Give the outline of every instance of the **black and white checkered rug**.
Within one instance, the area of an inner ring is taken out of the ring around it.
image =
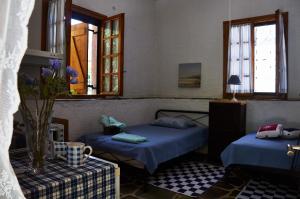
[[[181,164],[165,170],[158,173],[154,176],[150,178],[149,184],[158,187],[189,196],[196,197],[200,195],[214,184],[220,179],[224,176],[224,168],[208,164],[204,164],[199,162],[187,162]]]
[[[274,184],[264,180],[250,180],[248,183],[238,195],[235,199],[299,199],[300,195],[299,191],[295,188],[290,187],[286,185],[278,184]]]

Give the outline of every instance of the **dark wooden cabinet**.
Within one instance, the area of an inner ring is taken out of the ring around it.
[[[220,154],[231,142],[236,140],[245,135],[246,117],[246,102],[236,102],[224,100],[219,100],[217,101],[211,101],[209,104],[209,134],[208,151],[209,159],[212,161],[220,161]]]

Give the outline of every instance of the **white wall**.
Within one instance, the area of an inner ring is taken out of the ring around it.
[[[83,135],[102,131],[102,127],[99,121],[102,114],[110,115],[130,126],[140,124],[145,124],[154,120],[155,116],[155,112],[159,109],[193,110],[202,111],[209,111],[209,99],[162,99],[154,98],[152,99],[133,99],[111,100],[91,100],[60,101],[56,101],[54,108],[54,117],[59,117],[69,119],[69,137],[71,140],[75,140]],[[247,132],[255,131],[263,124],[273,122],[280,122],[286,127],[300,128],[300,101],[278,101],[274,102],[266,101],[247,101],[247,107],[246,126]],[[20,120],[21,116],[16,113],[16,119]]]
[[[157,29],[158,31],[160,63],[159,68],[159,83],[160,87],[159,94],[163,97],[169,96],[174,97],[222,97],[223,76],[223,21],[227,20],[231,17],[235,19],[264,15],[273,13],[278,9],[289,12],[289,86],[289,98],[299,98],[300,90],[300,78],[298,78],[300,71],[300,58],[299,54],[300,44],[300,0],[198,0],[157,0],[156,5]],[[202,62],[202,77],[201,88],[197,89],[188,89],[178,88],[177,84],[178,74],[178,63]]]
[[[154,120],[156,111],[163,108],[167,109],[190,110],[197,110],[208,111],[208,100],[170,99],[154,99],[133,99],[111,100],[86,100],[64,101],[56,101],[54,109],[54,116],[57,117],[67,118],[69,121],[69,134],[71,140],[75,140],[82,135],[95,132],[101,132],[102,128],[99,122],[102,114],[110,115],[115,117],[119,120],[124,122],[128,125],[133,125],[149,123]]]
[[[99,122],[102,114],[105,114],[113,116],[120,121],[124,122],[128,125],[134,125],[139,124],[148,123],[154,119],[154,115],[157,108],[156,105],[155,100],[149,99],[141,99],[137,100],[94,100],[82,101],[84,100],[76,101],[59,101],[55,103],[54,112],[54,116],[63,118],[67,118],[69,121],[69,136],[71,140],[74,140],[82,135],[89,133],[97,132],[101,132],[102,128]]]
[[[247,130],[250,131],[257,130],[259,126],[265,123],[276,122],[282,123],[285,128],[289,127],[296,128],[300,128],[300,102],[298,101],[247,101]]]
[[[42,0],[36,0],[35,3],[33,11],[29,21],[28,28],[28,47],[32,49],[36,49],[40,50],[41,48],[41,33],[42,15]]]
[[[247,132],[255,131],[263,124],[273,122],[277,122],[281,123],[286,127],[300,128],[300,101],[261,101],[251,100],[247,101],[247,105],[246,126]],[[190,110],[209,111],[209,100],[203,99],[172,99],[174,100],[166,99],[157,101],[157,108],[177,109]]]

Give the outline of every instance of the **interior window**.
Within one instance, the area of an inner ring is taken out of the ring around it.
[[[70,65],[76,69],[78,73],[78,84],[70,84],[70,90],[73,95],[96,95],[98,94],[102,96],[118,96],[122,95],[123,79],[123,50],[124,14],[120,14],[112,17],[106,17],[99,19],[72,10],[70,49]]]
[[[287,41],[287,13],[279,13],[278,10],[276,14],[250,18],[228,21],[224,22],[224,90],[223,94],[225,98],[229,98],[232,93],[236,92],[238,96],[246,98],[257,97],[285,98],[287,93],[287,53],[286,49]],[[229,85],[227,82],[232,75],[239,77],[241,83],[238,85]]]

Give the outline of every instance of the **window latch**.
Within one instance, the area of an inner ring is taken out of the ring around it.
[[[88,88],[96,89],[98,88],[93,85],[87,85]]]

